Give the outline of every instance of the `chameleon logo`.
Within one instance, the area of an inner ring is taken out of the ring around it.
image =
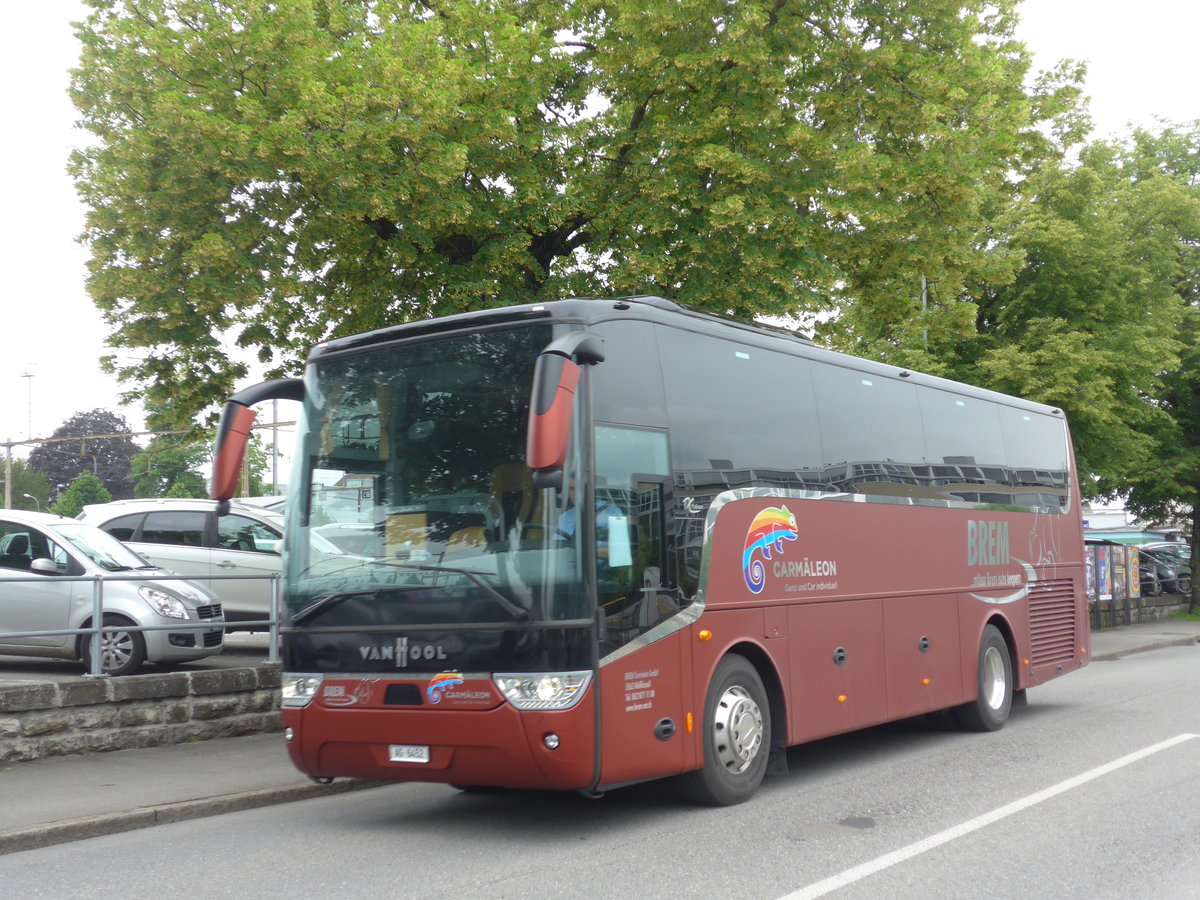
[[[747,533],[743,556],[743,569],[746,585],[751,592],[756,594],[762,591],[765,581],[765,569],[763,560],[771,560],[772,547],[782,554],[784,540],[796,541],[798,536],[797,522],[794,515],[785,507],[769,507],[759,512],[755,517]],[[761,559],[755,556],[761,550]]]
[[[458,672],[443,672],[435,676],[426,687],[426,695],[430,703],[435,705],[441,702],[444,694],[451,689],[463,683],[463,679]]]

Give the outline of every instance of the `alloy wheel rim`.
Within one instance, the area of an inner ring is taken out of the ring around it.
[[[102,634],[101,645],[101,662],[103,671],[119,669],[132,658],[133,648],[133,635],[129,632],[110,632]]]
[[[741,685],[733,685],[726,690],[717,703],[712,727],[715,752],[723,768],[733,774],[740,774],[750,767],[761,749],[764,736],[764,724],[761,709],[749,692]]]
[[[982,669],[981,691],[988,706],[994,710],[998,710],[1003,706],[1007,683],[1007,677],[1001,653],[995,646],[989,646],[984,654]]]

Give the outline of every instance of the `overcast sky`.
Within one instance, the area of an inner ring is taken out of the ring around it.
[[[40,0],[36,3],[9,3],[5,8],[7,47],[0,59],[0,83],[6,84],[6,138],[0,146],[0,162],[7,181],[5,215],[0,219],[1,307],[4,313],[4,349],[0,356],[0,441],[45,437],[75,413],[101,407],[123,414],[136,431],[143,427],[141,406],[118,407],[119,386],[98,368],[105,330],[84,289],[86,252],[75,240],[82,227],[82,212],[65,169],[67,150],[79,140],[73,132],[74,111],[66,94],[68,69],[77,63],[77,47],[70,23],[84,18],[85,8],[80,0]],[[1153,127],[1156,116],[1180,123],[1200,119],[1200,103],[1193,55],[1200,28],[1200,1],[1188,0],[1024,0],[1019,35],[1035,54],[1035,67],[1047,69],[1063,57],[1089,61],[1087,88],[1099,137],[1124,133],[1129,122]]]

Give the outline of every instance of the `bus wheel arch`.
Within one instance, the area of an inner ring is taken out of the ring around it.
[[[1006,723],[1012,708],[1016,691],[1016,669],[1011,635],[1003,621],[993,619],[984,627],[979,640],[976,669],[976,698],[953,709],[954,714],[963,730],[982,732],[999,730]]]
[[[773,744],[774,723],[780,703],[775,702],[767,683],[773,682],[778,692],[778,681],[769,665],[767,677],[747,654],[746,647],[738,647],[725,654],[718,663],[708,685],[700,727],[703,761],[701,767],[682,776],[683,789],[694,800],[707,805],[728,806],[745,801],[754,794],[765,775]]]

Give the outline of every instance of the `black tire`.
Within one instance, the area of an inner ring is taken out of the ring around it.
[[[1143,584],[1141,591],[1142,596],[1151,597],[1157,596],[1161,591],[1159,582],[1156,578]]]
[[[704,762],[702,768],[682,776],[683,787],[692,800],[709,805],[726,806],[744,802],[755,793],[765,775],[771,744],[771,718],[768,698],[761,679],[753,665],[741,655],[730,654],[719,662],[709,687],[701,726],[702,730]]]
[[[1013,701],[1014,683],[1012,662],[1007,644],[999,630],[995,626],[989,625],[984,628],[978,657],[977,674],[978,695],[975,700],[955,708],[953,712],[963,730],[982,732],[999,730],[1009,717]]]
[[[1178,593],[1189,597],[1192,592],[1192,586],[1190,577],[1181,577],[1178,582]]]
[[[103,631],[100,638],[101,670],[105,675],[116,676],[127,675],[136,672],[146,660],[145,640],[141,632],[120,631]],[[81,635],[80,657],[87,671],[92,672],[92,639],[90,635]],[[102,624],[119,626],[133,624],[122,616],[110,613],[104,615]]]

